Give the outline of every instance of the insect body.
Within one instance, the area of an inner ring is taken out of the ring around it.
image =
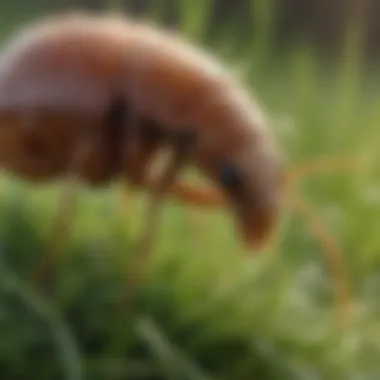
[[[236,80],[215,60],[178,37],[149,26],[113,17],[79,14],[48,19],[26,28],[4,46],[0,60],[0,163],[8,170],[30,180],[48,180],[63,176],[70,171],[89,184],[105,184],[117,177],[129,179],[133,185],[148,186],[147,168],[163,144],[169,144],[180,153],[188,148],[188,159],[214,182],[234,211],[243,240],[249,246],[262,243],[272,231],[278,218],[280,197],[280,160],[266,120],[260,109]],[[167,191],[187,201],[200,202],[208,197],[202,191],[173,179],[166,184]],[[73,164],[73,157],[78,147],[82,147]]]

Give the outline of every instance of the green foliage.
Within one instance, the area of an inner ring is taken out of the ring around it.
[[[199,212],[204,228],[196,228],[193,216],[182,206],[169,201],[162,221],[157,249],[147,268],[147,278],[138,294],[137,302],[131,310],[120,308],[121,296],[128,281],[125,277],[136,237],[143,221],[144,195],[138,195],[129,214],[122,217],[116,213],[121,195],[120,187],[99,191],[81,190],[69,240],[61,242],[62,253],[48,283],[38,289],[31,287],[30,276],[44,250],[55,215],[60,186],[56,184],[37,188],[3,176],[0,195],[1,208],[0,221],[0,375],[5,380],[39,379],[103,379],[274,380],[337,380],[378,379],[380,375],[378,360],[380,353],[379,294],[380,284],[378,279],[380,239],[378,235],[380,205],[378,177],[378,125],[380,121],[380,94],[373,84],[377,79],[377,72],[365,77],[360,60],[360,43],[354,38],[349,39],[338,63],[330,64],[309,46],[299,44],[285,53],[274,52],[271,43],[274,1],[252,1],[256,17],[253,35],[242,35],[236,22],[213,42],[212,49],[230,65],[254,91],[271,112],[274,127],[288,159],[289,167],[320,157],[361,153],[361,170],[310,176],[298,190],[310,201],[343,246],[353,289],[354,314],[352,322],[345,330],[336,324],[337,302],[334,291],[334,276],[324,251],[304,220],[291,207],[285,219],[281,239],[277,248],[258,257],[247,257],[236,244],[231,220],[222,212]],[[211,2],[189,1],[181,1],[183,30],[194,40],[200,40],[207,24],[207,12]],[[157,0],[157,10],[150,14],[162,14]]]

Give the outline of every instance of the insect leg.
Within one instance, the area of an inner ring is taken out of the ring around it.
[[[167,191],[177,178],[178,175],[186,164],[191,154],[194,141],[180,138],[172,148],[172,156],[166,168],[164,168],[160,177],[152,185],[150,189],[151,195],[147,205],[146,216],[146,222],[136,248],[127,278],[128,283],[127,294],[129,302],[138,288],[143,272],[146,267],[149,258],[152,251],[164,202],[163,203]]]
[[[136,112],[131,112],[127,115],[128,135],[125,144],[122,149],[123,153],[124,170],[128,173],[128,184],[127,189],[123,192],[121,202],[120,212],[124,215],[129,211],[132,199],[136,191],[143,188],[148,169],[154,161],[158,151],[162,143],[162,135],[157,128],[154,127],[151,121],[141,120]]]
[[[83,158],[91,147],[92,140],[85,136],[75,145],[72,157],[67,168],[67,176],[64,181],[64,187],[61,191],[58,210],[55,221],[53,223],[52,231],[46,248],[41,260],[33,274],[31,280],[34,285],[37,285],[42,282],[53,268],[60,252],[59,248],[68,236],[70,224],[73,219],[75,211],[76,199],[79,181],[76,175],[76,169],[82,162]]]
[[[64,242],[68,232],[68,227],[74,215],[76,196],[76,186],[73,178],[68,178],[64,184],[64,188],[61,192],[56,220],[54,221],[52,231],[50,236],[42,258],[35,271],[33,272],[31,281],[35,285],[37,285],[44,280],[54,264],[58,256],[60,244]]]
[[[191,205],[203,208],[206,207],[216,208],[224,206],[226,204],[226,200],[224,196],[219,191],[203,187],[197,186],[193,184],[182,181],[179,181],[174,183],[169,187],[168,192],[169,195],[174,197],[189,205]],[[147,185],[148,187],[152,186],[149,182]]]

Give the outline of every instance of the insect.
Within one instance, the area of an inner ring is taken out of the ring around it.
[[[148,214],[152,232],[159,206],[164,196],[172,196],[189,203],[207,206],[226,202],[235,218],[238,233],[247,248],[259,248],[274,231],[280,214],[281,204],[282,161],[268,122],[261,108],[238,81],[215,59],[179,36],[148,25],[114,16],[104,16],[77,13],[46,18],[24,28],[3,47],[0,59],[0,153],[1,165],[6,170],[30,181],[50,181],[71,174],[90,186],[104,186],[117,177],[133,187],[149,189],[153,194]],[[181,180],[179,176],[187,166],[195,167],[212,181],[216,189],[201,188]],[[172,156],[159,178],[151,178],[149,169],[164,146],[170,149]],[[144,236],[144,246],[154,239]]]

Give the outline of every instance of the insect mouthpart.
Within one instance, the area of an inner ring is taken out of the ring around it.
[[[230,201],[238,214],[241,215],[245,212],[248,205],[245,198],[245,181],[241,171],[235,164],[227,160],[220,164],[219,180]]]
[[[220,164],[219,179],[223,189],[224,189],[236,216],[239,233],[242,237],[246,248],[250,250],[255,249],[259,249],[265,244],[272,234],[278,218],[279,208],[277,197],[279,190],[276,186],[276,183],[267,183],[266,179],[267,174],[253,180],[245,177],[242,169],[237,165],[228,161],[224,161]]]

